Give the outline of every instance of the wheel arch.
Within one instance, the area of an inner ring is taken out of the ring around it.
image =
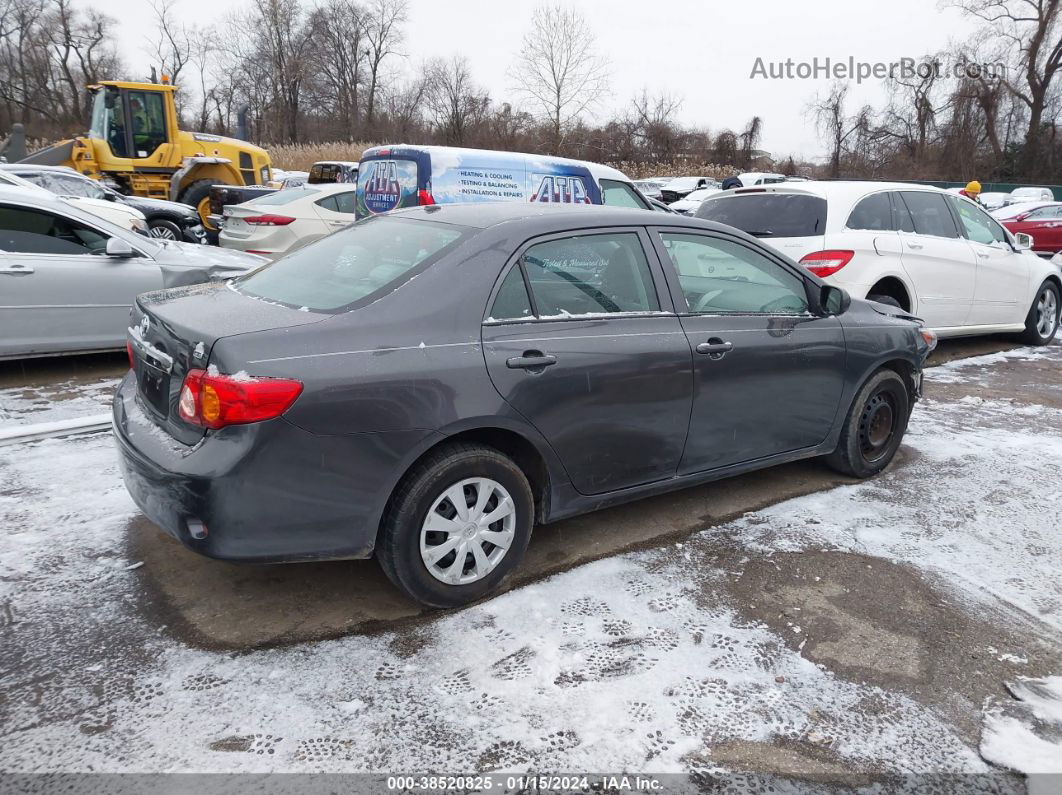
[[[878,279],[867,291],[867,296],[878,294],[891,296],[897,300],[904,311],[911,312],[915,311],[913,292],[903,279],[895,274],[887,274]]]
[[[421,461],[442,446],[457,443],[480,444],[495,449],[511,458],[526,476],[530,485],[535,505],[535,520],[540,523],[548,518],[552,502],[552,491],[558,483],[567,479],[559,462],[545,440],[518,423],[501,422],[495,417],[487,421],[467,421],[440,430],[431,436],[405,461],[400,474],[393,479],[378,513],[377,539],[388,509],[401,484]]]

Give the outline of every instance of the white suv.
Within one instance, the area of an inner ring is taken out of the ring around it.
[[[817,275],[859,297],[894,305],[919,317],[942,337],[1006,332],[1021,333],[1026,342],[1044,345],[1053,338],[1058,328],[1062,275],[1057,267],[1033,254],[1028,236],[1014,237],[974,202],[939,189],[903,183],[845,182],[804,182],[739,189],[707,198],[696,213],[697,217],[734,226],[767,242]]]

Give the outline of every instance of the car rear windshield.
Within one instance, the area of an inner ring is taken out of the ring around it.
[[[378,217],[367,219],[280,259],[234,282],[239,292],[302,309],[329,312],[347,309],[364,300],[371,300],[392,290],[437,260],[473,232],[465,227],[420,220]]]
[[[258,198],[253,199],[254,205],[284,205],[289,203],[310,196],[319,194],[319,190],[315,188],[298,187],[278,191]]]
[[[806,237],[824,234],[827,214],[827,204],[825,200],[816,196],[776,193],[759,193],[755,194],[741,194],[706,200],[697,211],[696,217],[732,226],[755,236],[781,238]]]

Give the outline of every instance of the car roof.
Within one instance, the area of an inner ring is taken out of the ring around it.
[[[741,196],[761,192],[813,195],[831,201],[853,201],[869,194],[884,191],[918,191],[946,193],[944,189],[921,184],[897,182],[883,182],[863,180],[810,180],[797,182],[786,182],[733,189],[720,194],[719,197]]]
[[[736,233],[732,227],[687,216],[633,208],[598,205],[580,205],[520,202],[483,202],[463,204],[443,204],[405,209],[389,213],[390,216],[434,221],[481,229],[486,229],[508,223],[527,222],[541,231],[614,226],[683,226]]]
[[[40,165],[31,163],[17,163],[0,164],[0,168],[17,173],[18,171],[31,172],[57,172],[82,177],[87,179],[90,178],[72,168],[67,166]]]
[[[473,161],[477,158],[487,158],[497,162],[508,160],[520,160],[528,162],[531,168],[536,168],[536,164],[542,164],[543,169],[546,164],[564,164],[587,168],[595,178],[613,179],[626,182],[632,181],[627,176],[617,169],[591,161],[583,161],[555,156],[497,150],[425,145],[394,144],[385,144],[365,150],[362,157],[377,157],[380,149],[389,150],[392,154],[397,150],[413,150],[442,155],[462,155],[469,159],[468,165],[474,167]]]

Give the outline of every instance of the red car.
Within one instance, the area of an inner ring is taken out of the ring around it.
[[[1062,250],[1062,202],[1040,206],[1019,212],[1011,218],[1000,219],[1002,224],[1013,234],[1023,233],[1032,235],[1034,251],[1040,254],[1051,255]]]

